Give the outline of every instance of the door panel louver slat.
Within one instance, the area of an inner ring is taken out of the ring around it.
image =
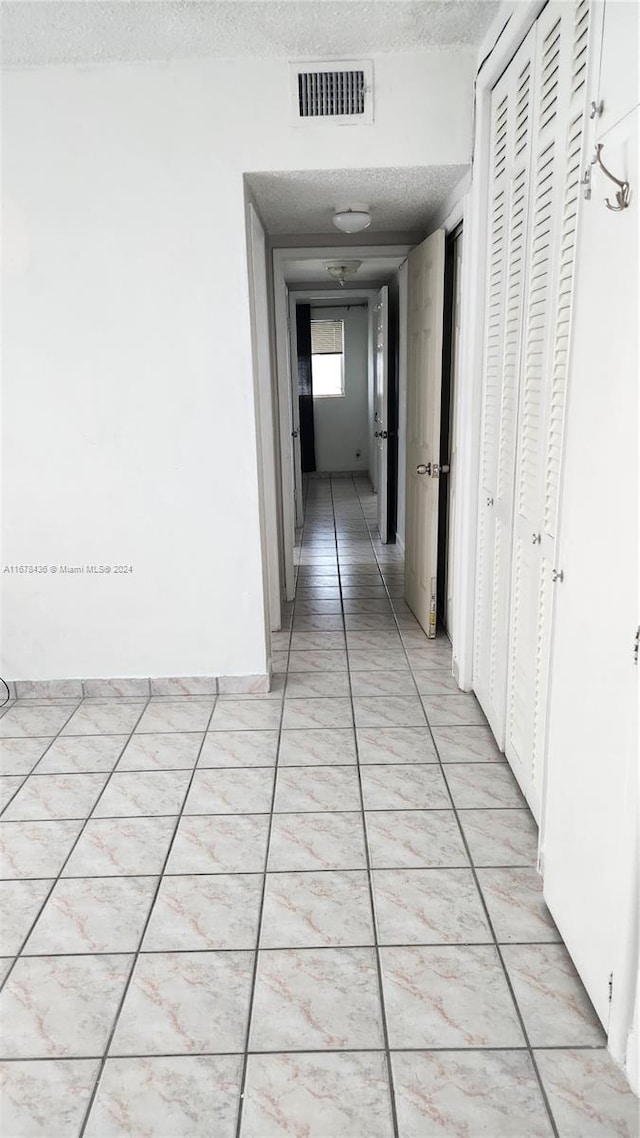
[[[533,147],[531,170],[529,242],[526,254],[527,276],[519,414],[518,419],[510,641],[507,702],[506,752],[534,814],[538,815],[544,764],[547,694],[553,594],[552,581],[570,326],[570,313],[582,146],[584,90],[577,73],[586,65],[588,21],[580,5],[565,9],[558,20],[554,4],[540,18],[540,47],[534,80]]]
[[[527,224],[526,196],[530,147],[532,50],[535,37],[530,33],[513,61],[513,71],[505,75],[494,92],[492,115],[492,157],[488,282],[483,377],[483,413],[481,459],[481,495],[479,513],[474,662],[475,684],[499,743],[503,741],[505,692],[503,655],[508,611],[502,600],[508,588],[513,490],[513,444],[517,411],[517,390],[524,281],[523,259]]]
[[[534,812],[538,816],[544,764],[550,642],[553,607],[553,576],[570,337],[575,247],[579,210],[589,37],[589,0],[550,1],[497,85],[492,95],[489,225],[483,376],[483,405],[476,583],[474,690]]]

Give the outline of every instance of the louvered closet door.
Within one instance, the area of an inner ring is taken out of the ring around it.
[[[589,11],[588,0],[576,4],[550,3],[538,19],[535,64],[527,270],[516,453],[515,503],[507,702],[506,753],[535,816],[539,815],[544,758],[559,474],[562,443],[573,277],[573,260],[578,206],[585,94],[585,77]]]
[[[488,272],[483,377],[483,414],[481,444],[481,474],[479,499],[474,649],[474,688],[501,748],[505,744],[506,669],[505,648],[508,632],[517,402],[524,289],[524,257],[526,240],[532,101],[531,92],[535,28],[532,29],[492,94]]]

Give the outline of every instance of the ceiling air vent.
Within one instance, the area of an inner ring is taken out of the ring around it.
[[[372,75],[372,65],[370,61],[362,62],[342,61],[338,64],[326,62],[291,64],[291,80],[294,121],[299,124],[314,121],[324,121],[344,125],[367,124],[373,122]]]

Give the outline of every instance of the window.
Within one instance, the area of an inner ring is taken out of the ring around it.
[[[313,319],[311,324],[312,373],[313,398],[344,397],[345,393],[344,372],[344,322],[340,320],[329,320]]]

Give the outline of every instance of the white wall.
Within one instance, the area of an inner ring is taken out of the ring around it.
[[[318,472],[365,471],[368,467],[369,451],[368,396],[368,306],[361,302],[360,306],[311,309],[311,319],[342,319],[344,323],[344,342],[345,396],[336,398],[314,398],[314,417],[316,464]]]
[[[290,126],[288,62],[257,60],[42,68],[5,73],[2,141],[8,265],[4,293],[4,410],[6,478],[4,564],[133,564],[133,574],[102,576],[5,575],[2,675],[12,678],[263,673],[266,663],[255,424],[242,171],[457,163],[469,161],[474,52],[456,51],[375,59],[376,123],[371,127]]]

